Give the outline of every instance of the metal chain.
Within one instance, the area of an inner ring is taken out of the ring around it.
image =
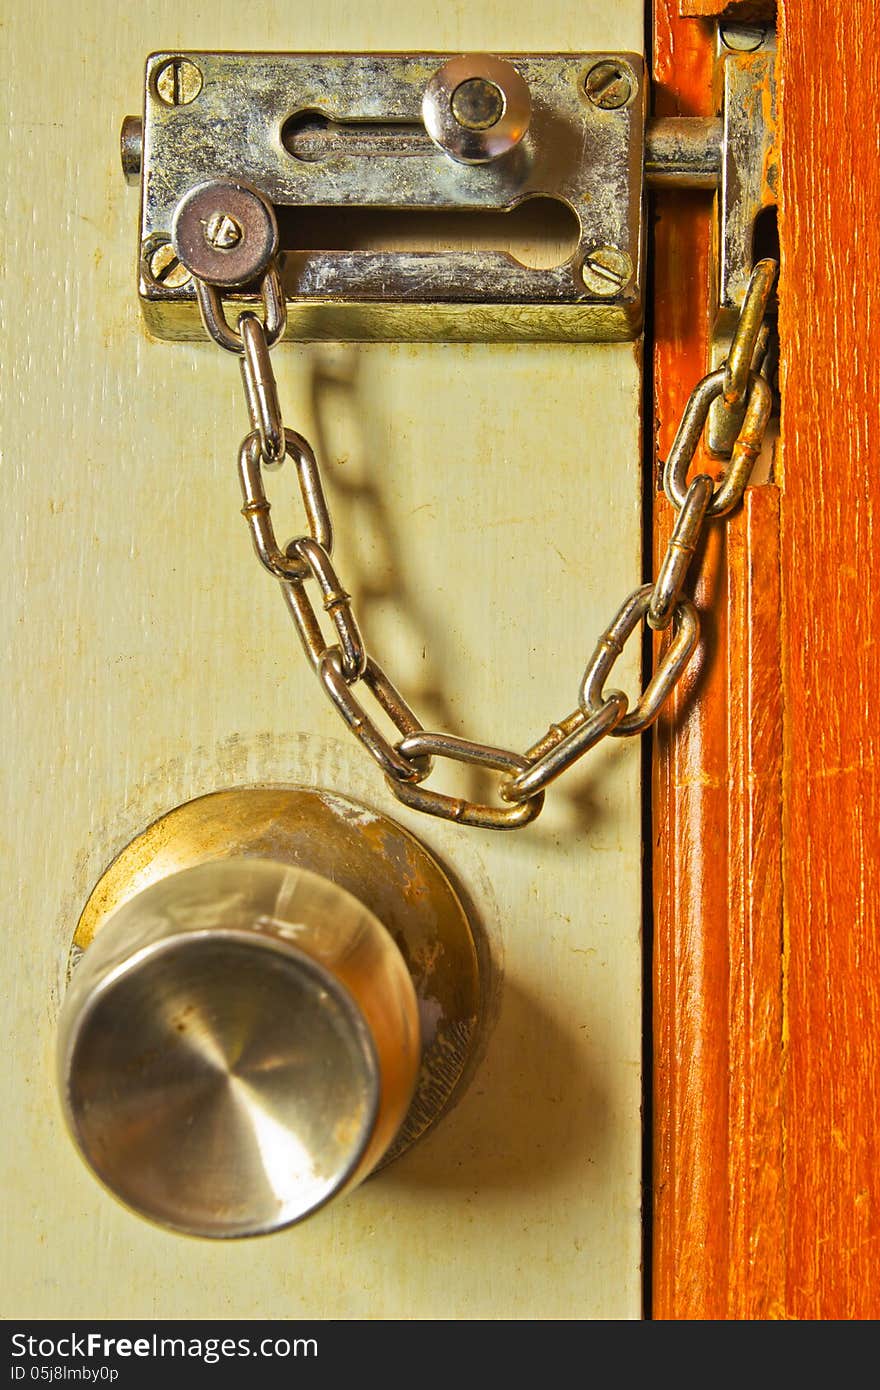
[[[526,825],[541,812],[546,788],[603,738],[642,734],[654,721],[688,663],[700,636],[697,610],[681,592],[706,520],[727,516],[740,502],[760,448],[773,401],[770,386],[759,371],[767,345],[766,308],[778,269],[776,261],[763,260],[753,270],[726,364],[701,380],[691,393],[663,472],[663,489],[678,515],[656,581],[633,590],[599,638],[581,680],[577,708],[550,727],[524,754],[426,730],[365,646],[350,600],[332,562],[333,530],[317,460],[306,439],[284,427],[269,350],[284,335],[286,308],[276,263],[267,271],[261,286],[264,320],[247,310],[230,329],[218,288],[197,280],[198,299],[207,331],[220,346],[241,356],[242,377],[252,428],[239,450],[239,472],[246,517],[258,559],[279,582],[306,655],[338,713],[381,768],[394,795],[409,807],[465,825],[506,830]],[[745,404],[743,421],[727,468],[718,486],[704,473],[689,482],[687,478],[712,402],[721,396],[728,407]],[[646,687],[632,708],[625,693],[604,686],[625,643],[643,620],[654,630],[672,632]],[[272,526],[261,470],[280,467],[289,458],[295,466],[308,530],[281,550]],[[476,765],[501,774],[498,790],[502,805],[484,804],[443,794],[424,786],[436,757]],[[365,707],[362,694],[368,693],[400,734],[395,743],[385,736]],[[326,636],[307,586],[314,581],[335,632]]]

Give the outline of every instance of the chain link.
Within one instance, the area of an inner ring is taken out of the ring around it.
[[[220,288],[193,276],[200,313],[207,332],[220,347],[235,354],[244,354],[246,349],[240,321],[245,315],[240,316],[238,329],[231,328],[227,321]],[[263,276],[260,286],[260,295],[264,311],[265,349],[271,349],[284,334],[287,319],[286,304],[278,263],[273,262]]]
[[[302,436],[284,427],[269,352],[285,330],[286,308],[276,265],[270,266],[260,287],[265,320],[246,310],[234,330],[229,326],[218,287],[195,281],[206,330],[221,346],[240,355],[243,384],[252,427],[239,451],[239,473],[246,517],[258,559],[279,582],[307,656],[334,707],[379,766],[396,797],[409,807],[465,825],[506,830],[526,825],[541,812],[546,787],[604,738],[639,735],[653,723],[691,658],[699,637],[698,611],[681,592],[706,521],[728,515],[739,504],[761,447],[772,403],[771,389],[759,370],[767,342],[766,309],[778,268],[775,261],[763,260],[753,270],[726,364],[702,379],[691,392],[663,472],[664,491],[678,514],[656,581],[633,590],[599,639],[581,680],[578,708],[555,724],[523,755],[425,729],[365,646],[350,600],[332,561],[333,528],[314,451]],[[603,688],[625,643],[643,621],[652,629],[671,633],[647,685],[632,707],[624,693]],[[276,542],[261,470],[280,467],[288,457],[294,463],[309,531],[281,549]],[[706,474],[687,479],[713,401],[721,397],[726,408],[745,410],[726,472],[717,487]],[[499,806],[447,795],[423,786],[437,757],[499,772]],[[357,692],[364,688],[401,736],[393,743],[368,714]],[[337,640],[328,642],[305,585],[315,582]]]

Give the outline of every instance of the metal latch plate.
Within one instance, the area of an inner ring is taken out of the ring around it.
[[[206,179],[242,178],[262,191],[274,205],[281,225],[283,279],[288,306],[288,337],[300,339],[470,340],[527,339],[608,340],[633,338],[641,328],[644,273],[643,179],[646,79],[643,58],[634,53],[504,55],[529,86],[532,119],[522,142],[498,159],[477,165],[458,163],[429,139],[422,118],[422,94],[448,55],[359,54],[157,53],[147,59],[143,129],[139,293],[149,331],[166,340],[203,337],[192,280],[172,261],[169,240],[174,209],[190,188]],[[378,210],[392,237],[398,213],[509,213],[533,198],[557,199],[573,213],[574,242],[558,265],[527,265],[502,249],[348,249],[303,245],[303,225],[311,229],[306,210]],[[614,66],[621,78],[608,99],[597,99],[588,79],[600,63]],[[232,297],[248,304],[255,296],[241,293]]]

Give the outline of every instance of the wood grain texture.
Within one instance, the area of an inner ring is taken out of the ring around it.
[[[864,105],[880,88],[877,0],[848,3],[787,1],[781,5],[782,207],[783,293],[781,305],[784,482],[781,561],[782,595],[786,624],[785,857],[787,1055],[786,1156],[790,1203],[788,1306],[791,1317],[834,1319],[880,1317],[877,1270],[880,1257],[880,762],[878,754],[876,697],[880,684],[880,549],[878,472],[880,376],[880,139],[876,117]]]
[[[872,700],[880,682],[877,519],[878,372],[880,151],[876,122],[864,119],[864,94],[880,84],[880,62],[872,41],[880,14],[876,0],[847,7],[789,2],[781,5],[780,58],[782,145],[780,324],[783,404],[777,484],[748,491],[743,512],[713,534],[699,587],[712,612],[702,663],[657,736],[655,886],[655,1317],[869,1319],[880,1313],[876,1274],[880,1245],[880,1185],[877,1140],[880,1009],[880,781]],[[661,448],[669,447],[666,417],[677,385],[668,357],[675,334],[662,327],[678,317],[705,243],[705,227],[695,222],[658,264],[658,430]],[[662,4],[657,7],[657,61],[695,104],[694,77],[671,64],[678,44],[695,42]],[[660,545],[669,526],[661,502],[656,526]],[[701,351],[697,332],[681,350]]]
[[[654,769],[654,1181],[653,1315],[657,1318],[737,1318],[774,1316],[781,1304],[783,1214],[778,1096],[781,1062],[781,924],[780,851],[781,725],[778,608],[778,494],[768,487],[749,489],[741,514],[710,529],[696,564],[696,596],[703,620],[700,652],[657,728]],[[709,298],[710,217],[707,202],[673,196],[657,199],[655,339],[655,428],[658,458],[665,458],[689,391],[706,369]],[[655,7],[654,76],[658,110],[665,114],[710,114],[712,69],[708,30],[680,18],[670,2]],[[656,560],[661,556],[672,524],[671,510],[659,492],[655,518]],[[697,456],[696,471],[718,467]]]
[[[710,712],[706,698],[693,701],[696,688],[705,696],[706,626],[704,622],[701,651],[656,727],[653,796],[654,817],[653,1110],[653,1314],[656,1319],[690,1315],[694,1305],[693,1284],[713,1277],[709,1191],[717,1163],[715,1126],[695,1134],[693,1095],[716,1095],[726,1067],[723,1054],[710,1075],[718,1050],[703,1035],[705,1028],[700,1002],[704,971],[710,967],[705,944],[706,914],[691,862],[702,846],[709,777],[685,775],[690,764],[703,774],[705,729]],[[658,194],[655,200],[654,430],[655,434],[655,571],[669,537],[673,518],[660,490],[660,461],[667,456],[688,392],[705,370],[710,236],[708,201],[696,195]],[[656,114],[698,116],[712,113],[711,53],[702,28],[679,17],[676,0],[657,0],[654,13],[653,77]],[[718,572],[723,556],[704,556]],[[717,677],[717,663],[709,663],[707,678]]]
[[[277,588],[255,561],[240,511],[235,449],[247,423],[236,362],[209,344],[151,343],[140,326],[135,284],[137,195],[120,177],[117,130],[124,114],[139,107],[145,53],[157,48],[640,49],[643,1],[463,6],[381,0],[362,8],[334,0],[313,8],[227,0],[191,7],[160,0],[120,13],[114,0],[12,0],[3,9],[4,364],[1,379],[5,492],[1,619],[10,682],[4,760],[2,989],[4,993],[2,1312],[20,1318],[631,1318],[640,1316],[641,829],[638,746],[612,739],[554,794],[534,827],[502,837],[416,817],[397,805],[371,762],[346,732],[307,668]],[[203,792],[248,783],[293,783],[336,789],[402,821],[437,853],[469,898],[492,962],[481,1061],[471,1087],[440,1127],[400,1161],[301,1227],[268,1239],[220,1245],[177,1238],[137,1220],[111,1201],[85,1170],[61,1129],[53,1072],[55,1025],[73,927],[94,882],[120,848],[164,810]],[[592,641],[640,574],[640,345],[431,345],[280,348],[274,359],[288,424],[315,440],[336,519],[338,570],[356,596],[366,641],[430,725],[523,748],[572,705]],[[284,472],[268,481],[282,536],[300,525],[295,482]],[[638,682],[638,643],[630,644],[619,669],[630,690]]]

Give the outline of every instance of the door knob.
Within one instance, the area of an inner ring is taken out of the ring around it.
[[[418,959],[426,918],[401,934],[412,880],[382,854],[381,837],[371,847],[342,800],[305,792],[253,791],[213,795],[179,808],[123,852],[93,894],[83,919],[93,938],[73,971],[60,1020],[58,1059],[62,1103],[69,1130],[85,1162],[112,1193],[139,1214],[179,1232],[217,1237],[263,1234],[298,1222],[361,1181],[392,1151],[410,1112],[422,1130],[438,1113],[433,1048],[439,1047],[449,1100],[449,1061],[458,1080],[475,1023],[475,957],[466,918],[453,911],[448,882],[421,846],[429,892],[446,899],[441,916],[457,939],[449,943],[465,965],[465,978],[426,981]],[[360,886],[364,896],[394,898],[390,929],[363,899],[324,871]],[[426,1009],[426,985],[445,994],[447,1038],[438,1037],[436,1001]],[[417,844],[398,826],[370,817],[407,844],[411,858]],[[303,813],[312,815],[310,833],[324,848],[309,855]],[[434,1114],[427,1114],[419,1091],[432,1096]],[[420,1009],[431,1024],[421,1038]]]

